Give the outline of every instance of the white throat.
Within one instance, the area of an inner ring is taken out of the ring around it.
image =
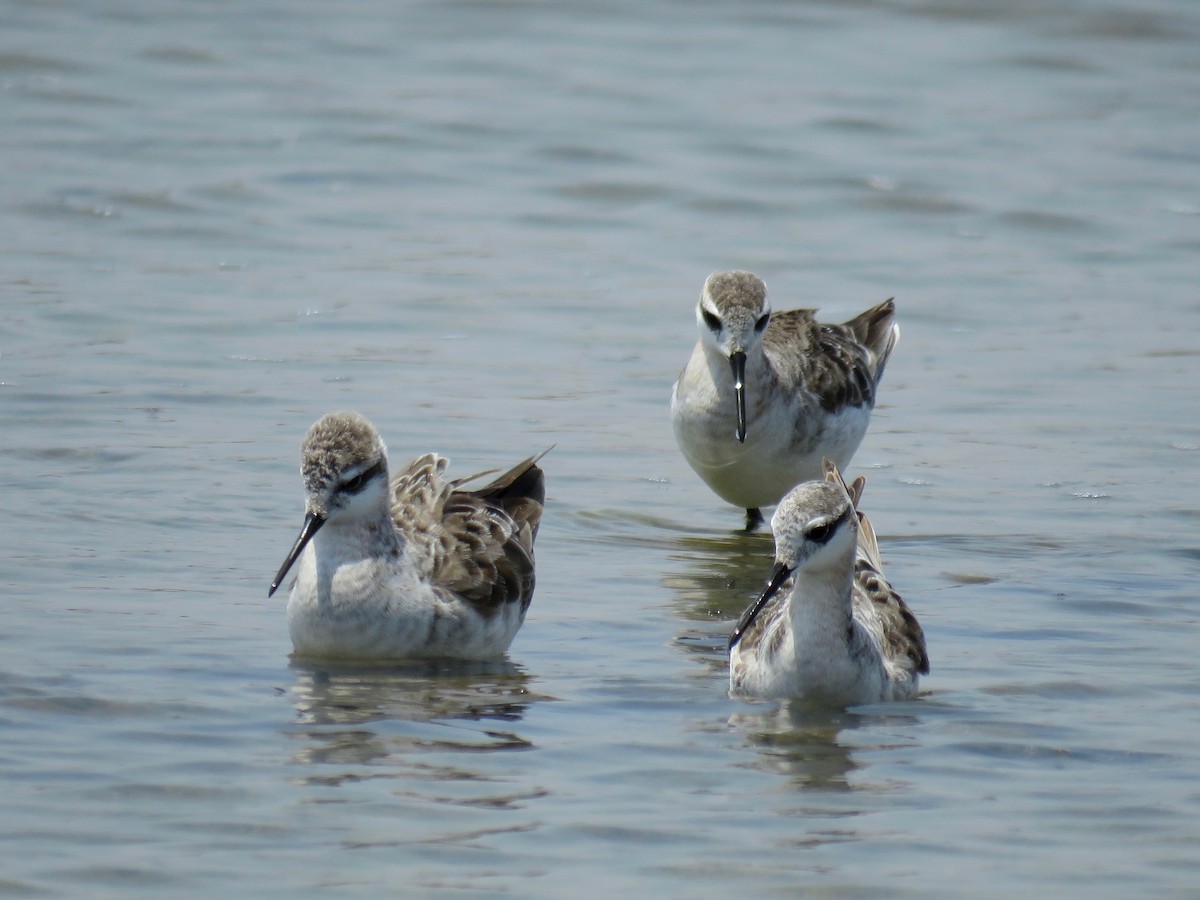
[[[824,648],[845,647],[853,615],[852,597],[853,565],[843,560],[841,565],[823,566],[815,570],[802,568],[797,571],[789,605],[789,611],[794,641],[801,656],[800,648]]]

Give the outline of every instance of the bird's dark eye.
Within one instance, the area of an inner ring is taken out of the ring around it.
[[[707,327],[715,333],[720,331],[722,326],[721,320],[717,315],[706,309],[702,309],[701,312],[702,317]]]
[[[349,480],[344,482],[340,486],[340,491],[350,494],[356,494],[362,491],[365,487],[382,469],[382,463],[378,463]]]
[[[823,544],[829,541],[833,535],[837,522],[827,522],[827,523],[810,528],[807,532],[808,539],[818,544]]]
[[[765,313],[755,322],[755,331],[760,334],[765,331],[769,323],[770,317],[770,313]]]

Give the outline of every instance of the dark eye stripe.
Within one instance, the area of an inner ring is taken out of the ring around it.
[[[827,543],[831,539],[842,523],[846,521],[850,515],[853,515],[854,511],[853,507],[849,507],[838,519],[810,528],[806,533],[806,538],[814,543],[821,544]]]
[[[720,318],[706,309],[702,309],[701,314],[705,323],[712,331],[717,332],[721,331],[722,324]]]
[[[770,318],[770,313],[766,313],[757,320],[755,324],[755,328],[756,332],[762,333],[768,326]]]
[[[382,460],[348,481],[342,483],[339,487],[340,492],[352,494],[356,494],[362,491],[369,482],[380,474],[384,470],[385,464]]]
[[[835,522],[827,522],[825,524],[811,528],[807,534],[807,538],[811,541],[820,544],[826,543],[833,535]]]

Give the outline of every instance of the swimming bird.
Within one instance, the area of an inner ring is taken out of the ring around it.
[[[301,470],[307,493],[304,526],[271,585],[269,595],[274,593],[294,563],[299,563],[287,606],[290,633],[297,656],[367,660],[442,657],[484,659],[503,656],[524,620],[535,586],[534,543],[544,506],[544,474],[537,464],[543,453],[528,458],[484,486],[470,491],[461,485],[487,473],[453,481],[444,477],[447,460],[431,452],[415,459],[389,479],[386,446],[370,421],[355,412],[334,412],[323,417],[310,428],[301,446]]]
[[[730,692],[736,695],[810,700],[839,706],[912,698],[918,693],[919,676],[930,672],[924,634],[914,614],[883,575],[877,540],[871,522],[857,508],[866,479],[859,477],[848,489],[835,464],[826,459],[826,480],[806,482],[792,490],[777,507],[772,522],[776,546],[774,569],[763,593],[742,615],[729,640]]]
[[[821,459],[827,457],[846,467],[866,432],[882,373],[900,335],[891,298],[841,324],[817,323],[814,309],[797,309],[772,313],[764,282],[751,272],[729,271],[708,276],[696,310],[699,340],[673,388],[670,413],[677,443],[691,467],[723,499],[746,510],[746,531],[751,531],[764,521],[760,508],[776,503],[797,483],[822,477]]]

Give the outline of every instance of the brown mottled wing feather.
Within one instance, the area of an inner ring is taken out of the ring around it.
[[[433,453],[429,453],[415,459],[404,469],[394,474],[391,480],[393,520],[399,529],[410,539],[424,532],[432,530],[440,520],[441,509],[449,484],[442,478],[449,461]]]
[[[885,366],[899,339],[899,327],[894,325],[895,313],[894,298],[889,298],[883,302],[867,310],[846,322],[842,327],[849,329],[859,343],[868,349],[873,357],[872,372],[876,386],[882,377]]]
[[[884,655],[895,664],[928,675],[929,663],[923,631],[915,616],[902,598],[891,586],[883,575],[863,555],[856,558],[854,604],[864,606],[859,621],[875,632]]]
[[[885,578],[876,534],[868,517],[858,507],[867,481],[861,475],[848,487],[835,463],[824,458],[825,481],[839,484],[846,490],[854,505],[859,522],[855,568],[855,584],[854,603],[862,606],[860,620],[874,632],[886,657],[902,665],[923,674],[929,674],[929,663],[923,631],[915,616],[902,598]]]
[[[888,357],[896,344],[898,329],[892,328],[895,310],[893,301],[889,299],[843,324],[818,323],[813,310],[801,309],[783,311],[773,314],[763,341],[764,349],[782,376],[792,383],[803,384],[816,396],[824,409],[832,411],[845,406],[874,405],[875,390]]]
[[[393,517],[407,539],[423,546],[430,565],[426,575],[433,584],[450,590],[487,617],[510,603],[519,603],[522,614],[531,602],[535,580],[533,547],[544,502],[544,475],[536,464],[542,453],[523,461],[482,488],[470,490],[455,489],[463,482],[442,479],[446,461],[430,454],[415,461],[393,480]]]
[[[835,461],[823,456],[822,465],[825,481],[840,486],[845,490],[861,521],[865,517],[858,508],[866,481],[865,476],[859,476],[852,484],[847,485]]]
[[[857,550],[859,555],[864,556],[877,571],[882,572],[883,568],[877,540],[872,524],[866,515],[859,507],[866,483],[865,476],[859,476],[848,486],[835,462],[827,458],[823,458],[823,467],[825,474],[825,481],[840,485],[847,493],[856,512],[859,522],[859,533],[857,541]]]

